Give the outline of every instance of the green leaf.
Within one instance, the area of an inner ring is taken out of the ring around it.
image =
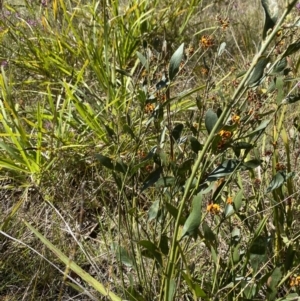
[[[123,161],[118,162],[114,162],[108,157],[104,156],[100,154],[96,154],[95,156],[98,161],[100,161],[101,164],[107,168],[111,170],[114,170],[122,173],[126,173],[128,168],[127,165],[122,162]]]
[[[111,245],[111,249],[115,254],[118,260],[122,262],[125,265],[129,267],[134,267],[134,262],[132,258],[126,250],[121,246],[118,243],[114,242]]]
[[[291,55],[296,52],[300,49],[300,41],[297,41],[297,42],[290,44],[282,56],[282,57],[286,57]]]
[[[182,43],[172,56],[170,60],[169,69],[169,76],[171,82],[175,77],[179,70],[180,65],[183,57],[184,49],[184,43]]]
[[[161,179],[160,177],[156,183],[155,182],[155,187],[158,188],[171,187],[175,185],[175,181],[176,181],[175,177],[161,177]]]
[[[250,170],[256,168],[261,165],[263,161],[258,159],[254,159],[250,160],[243,162],[241,169],[242,170]]]
[[[202,213],[202,196],[199,192],[193,199],[192,204],[192,210],[185,223],[183,227],[181,239],[187,235],[196,237],[198,228],[200,226]]]
[[[236,245],[233,251],[232,258],[234,264],[235,264],[239,263],[240,259],[240,253],[239,249],[240,245],[238,243],[237,247]]]
[[[144,55],[138,51],[137,50],[136,54],[142,64],[146,69],[147,70],[149,70],[149,66],[148,61]]]
[[[235,227],[232,231],[231,234],[232,240],[236,241],[236,242],[240,240],[241,236],[241,230],[239,228]]]
[[[285,180],[285,173],[282,171],[280,171],[276,173],[276,174],[273,178],[266,191],[266,193],[268,193],[280,187],[281,187]]]
[[[226,218],[230,217],[231,216],[235,213],[234,207],[230,204],[226,204],[224,212]]]
[[[205,239],[210,242],[212,242],[216,240],[216,236],[215,235],[207,223],[204,221],[202,225],[203,234]]]
[[[229,159],[227,160],[226,160],[222,163],[213,171],[212,171],[206,179],[208,181],[214,181],[220,178],[222,178],[226,176],[231,174],[236,168],[240,161],[235,159]]]
[[[246,136],[246,137],[250,136],[252,137],[258,133],[259,133],[265,129],[268,125],[270,123],[271,119],[266,119],[268,120],[263,120],[259,126],[253,131]]]
[[[160,210],[159,209],[159,204],[160,204],[159,200],[156,200],[151,206],[149,209],[148,214],[148,221],[152,221],[152,220],[157,218]]]
[[[276,63],[271,72],[270,75],[283,75],[283,72],[284,70],[287,66],[287,58],[285,57],[283,58]]]
[[[190,171],[192,166],[194,162],[194,159],[188,159],[183,162],[183,163],[179,165],[176,171],[176,175],[183,176],[188,172],[186,171]]]
[[[267,281],[267,285],[269,289],[267,292],[267,300],[275,300],[277,292],[277,285],[280,281],[282,278],[282,272],[281,268],[277,267],[276,267]]]
[[[152,252],[157,251],[158,249],[158,247],[152,242],[148,240],[142,240],[137,243],[142,246],[148,250]]]
[[[216,113],[211,109],[208,109],[207,113],[206,111],[205,120],[205,125],[208,132],[210,135],[210,133],[214,127],[214,126],[217,122],[218,118]]]
[[[245,84],[246,87],[250,87],[250,88],[258,86],[260,84],[264,74],[264,70],[267,65],[269,61],[269,58],[263,56],[259,58],[254,68]]]
[[[169,252],[168,239],[167,235],[162,235],[160,240],[159,247],[159,248],[164,255],[168,255]]]
[[[148,175],[148,176],[144,182],[142,187],[141,188],[141,192],[150,187],[156,182],[159,180],[161,172],[162,172],[162,168],[160,167],[159,167]]]
[[[234,208],[236,212],[242,207],[243,192],[242,188],[241,191],[240,189],[234,198],[233,202],[234,204]]]
[[[184,127],[184,125],[180,123],[181,124],[177,124],[173,129],[171,133],[171,135],[174,139],[176,141],[180,138],[182,131]]]
[[[240,150],[245,149],[249,150],[253,148],[253,144],[247,142],[239,141],[241,142],[237,142],[233,144],[233,148],[235,149],[239,149]]]
[[[282,277],[282,268],[278,267],[276,267],[273,271],[271,276],[269,277],[268,282],[268,287],[271,288],[275,288],[280,281]]]
[[[186,273],[182,272],[182,275],[187,284],[190,289],[196,296],[196,297],[201,298],[206,298],[207,296],[200,286],[198,285],[200,284],[195,283],[192,278],[188,275]]]
[[[189,136],[189,140],[191,147],[192,151],[196,153],[197,154],[201,149],[202,151],[203,146],[195,137],[191,136]]]
[[[145,248],[142,252],[142,255],[149,258],[154,259],[162,266],[162,257],[159,249],[155,244],[150,241],[146,240],[142,240],[138,242],[138,244]]]
[[[251,265],[254,271],[254,272],[258,271],[259,266],[267,260],[266,251],[267,251],[267,247],[266,238],[262,236],[257,236],[259,237],[256,237],[251,246],[249,250],[250,256],[249,255],[250,263]]]
[[[105,128],[108,136],[112,139],[116,138],[116,135],[113,129],[108,126],[109,125],[104,125]]]
[[[273,29],[277,21],[278,17],[278,5],[277,0],[261,0],[261,3],[263,7],[265,15],[264,25],[263,34],[263,40],[265,39],[269,30]]]

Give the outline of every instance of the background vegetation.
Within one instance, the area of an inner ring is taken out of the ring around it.
[[[299,226],[299,103],[299,23],[300,5],[294,0],[229,1],[181,0],[163,2],[154,0],[105,1],[30,0],[3,4],[0,21],[0,194],[0,300],[285,300],[299,300],[300,271]]]

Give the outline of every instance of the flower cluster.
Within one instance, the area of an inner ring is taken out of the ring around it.
[[[235,114],[231,117],[231,122],[234,124],[240,124],[240,116],[239,116]]]
[[[207,211],[211,213],[212,214],[219,214],[220,212],[220,206],[217,204],[211,203],[207,205]]]
[[[233,198],[232,197],[228,197],[226,201],[228,205],[229,204],[232,204],[233,202]]]
[[[285,165],[278,162],[277,164],[276,162],[276,168],[275,166],[276,171],[282,171],[286,170],[286,169]]]
[[[149,103],[147,103],[144,110],[145,110],[145,113],[150,114],[154,111],[155,107],[153,104]]]
[[[211,48],[214,44],[214,40],[211,36],[205,35],[201,37],[200,41],[200,45],[201,47],[206,49]]]
[[[219,145],[217,146],[220,151],[224,146],[231,138],[232,137],[232,133],[229,131],[222,130],[217,134],[221,137],[221,141],[217,144]]]
[[[228,18],[226,18],[224,19],[219,16],[217,18],[218,23],[219,23],[223,30],[226,30],[229,26],[230,23]]]
[[[296,286],[300,286],[300,276],[295,276],[297,277],[292,277],[290,281],[290,286],[292,287]]]

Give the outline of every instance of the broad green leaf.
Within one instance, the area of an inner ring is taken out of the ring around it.
[[[238,228],[236,227],[232,230],[231,235],[232,239],[237,242],[238,241],[240,240],[241,236],[241,230]]]
[[[158,247],[152,242],[148,240],[142,240],[137,243],[142,246],[148,250],[152,252],[157,251],[158,249]]]
[[[160,167],[150,173],[144,182],[142,187],[141,188],[141,192],[150,187],[159,180],[161,172],[162,172],[162,168]]]
[[[111,170],[114,170],[122,173],[126,173],[128,167],[127,166],[127,165],[122,162],[114,162],[108,157],[104,156],[100,154],[96,154],[95,156],[98,161],[100,161],[101,164],[107,168]]]
[[[168,255],[169,251],[168,239],[167,235],[162,235],[160,240],[159,247],[159,248],[164,255]]]
[[[282,268],[278,267],[276,267],[273,271],[271,275],[268,280],[268,284],[267,282],[269,288],[275,288],[280,281],[282,277]]]
[[[275,189],[279,188],[284,183],[285,179],[285,173],[282,171],[280,171],[276,173],[276,174],[273,178],[266,191],[267,194]]]
[[[266,246],[266,239],[263,237],[258,237],[258,238],[254,240],[253,244],[251,246],[249,251],[250,255],[249,257],[251,266],[254,272],[257,272],[261,264],[266,262],[267,261]]]
[[[145,248],[142,252],[142,255],[149,258],[154,259],[162,266],[162,256],[159,249],[155,244],[150,241],[146,240],[141,240],[143,241],[139,241],[138,244]]]
[[[114,169],[114,165],[112,160],[108,157],[104,156],[100,154],[96,154],[95,156],[98,161],[100,161],[101,164],[107,168],[112,170]]]
[[[193,293],[199,298],[206,298],[207,295],[205,293],[202,289],[199,284],[195,283],[192,278],[188,275],[186,273],[182,272],[182,275],[188,286]]]
[[[146,69],[147,70],[149,70],[149,66],[148,61],[144,55],[138,51],[137,50],[136,54],[142,64]]]
[[[242,188],[241,191],[240,189],[234,198],[233,202],[234,204],[234,208],[236,212],[242,207],[243,192]]]
[[[174,186],[176,181],[175,177],[160,177],[155,184],[156,189],[157,188],[161,188]]]
[[[202,225],[203,234],[205,239],[210,242],[212,242],[216,240],[216,236],[215,235],[207,223],[207,222],[204,221]]]
[[[246,81],[245,86],[250,88],[258,86],[260,84],[264,74],[264,70],[267,65],[269,61],[269,58],[263,56],[259,58],[253,70],[249,76],[248,80]]]
[[[194,159],[188,159],[183,162],[183,163],[179,165],[176,171],[176,175],[183,176],[189,171],[190,171],[192,166],[194,162]]]
[[[114,241],[111,245],[111,249],[114,253],[118,260],[124,264],[125,265],[129,267],[134,267],[134,262],[131,256],[124,248],[117,243],[115,242]]]
[[[202,196],[199,192],[193,199],[192,204],[192,210],[185,223],[182,230],[182,234],[181,238],[182,238],[187,235],[192,236],[196,236],[199,225],[200,227],[202,212]]]
[[[181,123],[179,124],[177,124],[173,129],[171,133],[171,135],[174,139],[176,141],[180,138],[182,131],[184,127],[185,126]]]
[[[151,206],[149,209],[148,214],[148,221],[152,221],[152,220],[157,218],[160,210],[159,209],[159,204],[160,204],[159,200],[156,200]]]
[[[258,159],[254,159],[250,160],[243,162],[241,169],[242,170],[250,170],[256,168],[261,165],[263,161]]]
[[[200,189],[200,193],[203,195],[207,194],[208,193],[214,189],[215,189],[215,182],[212,181],[208,186],[207,183],[205,183],[207,187],[205,189],[204,184],[201,188],[203,189]]]
[[[284,70],[287,66],[287,58],[285,57],[283,58],[276,63],[271,72],[270,75],[283,75],[283,72]]]
[[[297,42],[290,44],[282,56],[282,57],[286,57],[291,55],[296,52],[300,49],[300,41],[297,41]]]
[[[203,146],[195,137],[191,136],[189,136],[189,140],[191,147],[192,151],[196,153],[197,154],[201,149],[202,151]]]
[[[267,284],[268,288],[267,295],[267,300],[273,301],[274,300],[275,300],[277,293],[277,285],[280,281],[282,278],[282,273],[281,268],[277,267],[276,267],[269,278],[268,277]]]
[[[179,70],[180,65],[183,57],[184,51],[184,43],[182,43],[172,56],[170,60],[169,69],[169,79],[172,81],[175,77]]]
[[[208,109],[207,113],[206,111],[205,120],[205,125],[208,132],[210,135],[210,133],[214,127],[214,126],[217,122],[218,118],[216,113],[211,109]]]
[[[247,149],[248,150],[253,148],[253,144],[247,142],[239,141],[241,142],[236,142],[233,144],[233,148],[241,150],[243,149]]]
[[[133,131],[129,125],[128,124],[124,124],[123,126],[123,130],[125,134],[126,133],[130,135],[132,139],[136,139],[135,135]]]
[[[231,216],[235,213],[234,207],[230,204],[226,204],[224,212],[226,218],[230,217]]]
[[[276,23],[278,18],[278,5],[277,0],[261,0],[261,3],[263,7],[265,16],[263,32],[263,40],[265,39],[267,35],[269,30],[272,30]]]
[[[114,130],[107,125],[104,125],[106,131],[108,136],[112,139],[116,138],[116,134],[115,134]]]
[[[209,181],[214,181],[220,178],[222,178],[231,174],[237,167],[237,166],[240,162],[239,160],[233,159],[230,159],[226,160],[218,166],[215,170],[210,173],[206,180]]]
[[[238,245],[240,244],[236,245],[233,251],[232,256],[233,263],[235,264],[239,263],[240,259],[240,250],[239,252],[240,245]]]
[[[246,136],[246,137],[250,136],[254,137],[253,136],[261,132],[262,131],[267,127],[271,120],[269,119],[265,120],[263,120],[259,126],[253,131],[247,135]]]

